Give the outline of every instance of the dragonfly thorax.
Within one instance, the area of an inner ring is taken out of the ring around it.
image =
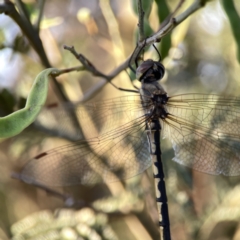
[[[152,82],[142,82],[141,88],[140,89],[140,93],[142,96],[153,97],[155,95],[162,95],[166,94],[166,92],[160,83],[156,81]]]
[[[157,94],[153,96],[151,100],[152,100],[152,105],[153,107],[151,113],[151,118],[154,119],[160,119],[158,118],[165,119],[167,117],[168,113],[165,105],[167,104],[168,98],[166,92],[165,94]]]
[[[145,61],[137,68],[136,73],[136,77],[141,81],[142,85],[140,89],[140,93],[143,107],[147,110],[147,115],[148,115],[153,119],[160,119],[158,118],[164,119],[166,118],[168,113],[167,112],[165,105],[166,104],[168,99],[166,91],[164,89],[158,81],[164,76],[165,70],[164,66],[159,62],[150,59]]]
[[[158,118],[164,119],[167,117],[168,113],[166,108],[167,100],[168,102],[168,97],[166,93],[162,87],[158,82],[154,82],[154,85],[153,83],[149,84],[143,84],[142,88],[140,90],[143,108],[145,109],[147,114],[152,120],[155,119],[160,119]]]

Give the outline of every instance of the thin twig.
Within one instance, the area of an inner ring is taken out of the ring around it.
[[[4,4],[1,6],[5,5],[6,9],[6,11],[4,11],[4,13],[13,19],[21,29],[23,33],[27,38],[31,45],[35,50],[38,54],[41,59],[42,63],[47,67],[50,67],[50,64],[43,48],[42,42],[35,30],[29,22],[28,24],[25,20],[24,22],[23,19],[19,14],[14,5],[11,1],[7,0],[5,0],[5,4]]]
[[[170,32],[179,24],[183,21],[194,12],[206,4],[205,3],[209,0],[195,0],[195,2],[184,12],[179,16],[175,18],[170,15],[171,17],[167,23],[164,21],[161,25],[158,31],[150,37],[146,38],[146,40],[139,42],[132,55],[131,61],[130,65],[139,54],[143,47],[145,47],[157,42],[161,41],[162,38]],[[180,0],[180,1],[173,13],[175,14],[181,6],[184,0]]]
[[[162,28],[163,28],[168,24],[171,19],[175,17],[176,14],[181,7],[185,0],[180,0],[178,4],[172,13],[167,16],[161,24],[158,31]]]
[[[86,91],[84,95],[79,101],[80,102],[85,102],[92,98],[94,95],[102,90],[106,84],[107,84],[116,76],[124,70],[128,68],[130,57],[128,57],[123,63],[116,68],[108,75],[109,77],[109,81],[105,81],[107,80],[103,78],[99,80],[97,84],[93,84],[95,85],[87,91]]]
[[[144,28],[144,16],[145,14],[143,10],[142,4],[142,0],[138,0],[138,20],[139,36],[139,40],[140,42],[144,40],[145,39]]]
[[[94,67],[94,73],[92,74],[96,75],[97,71],[102,77],[103,78],[99,80],[97,84],[94,85],[91,89],[87,91],[81,99],[79,99],[79,102],[85,102],[92,98],[96,93],[100,92],[103,87],[107,84],[110,83],[115,87],[117,87],[115,85],[111,83],[111,80],[117,76],[120,73],[127,68],[129,63],[130,57],[128,57],[123,63],[116,68],[109,74],[107,75],[103,74]],[[93,69],[93,65],[90,62],[90,61],[85,58],[83,60],[83,55],[79,58],[80,53],[79,55],[75,50],[74,47],[72,47],[64,46],[64,48],[72,53],[83,65],[87,67],[86,70],[90,71],[91,73],[89,66],[90,64],[92,67]]]
[[[16,5],[19,11],[21,16],[22,16],[25,21],[27,21],[27,24],[31,24],[30,19],[30,17],[26,7],[24,3],[20,0],[15,0]]]
[[[137,46],[132,55],[132,61],[134,61],[139,54],[143,47],[146,47],[156,42],[160,41],[162,37],[169,33],[175,27],[182,22],[189,16],[197,10],[204,6],[208,0],[195,0],[195,2],[187,9],[183,13],[178,16],[174,18],[172,17],[166,24],[162,24],[160,28],[156,33],[142,41],[139,41]],[[37,52],[45,66],[48,67],[50,66],[46,57],[40,38],[34,34],[33,34],[32,30],[26,27],[18,13],[15,9],[14,5],[8,0],[5,0],[5,4],[0,5],[0,13],[4,12],[10,16],[20,27],[29,40],[31,44]],[[129,61],[130,57],[121,64],[109,74],[107,76],[94,68],[92,70],[88,61],[88,66],[87,70],[94,73],[94,75],[103,77],[101,78],[103,79],[99,81],[97,85],[93,86],[94,87],[87,91],[81,100],[83,103],[89,99],[98,92],[108,83],[122,71],[126,69],[130,65]],[[183,0],[180,0],[177,9],[181,6]],[[63,94],[60,85],[59,87],[59,92]],[[54,83],[58,86],[60,84]]]
[[[205,5],[207,1],[210,1],[208,0],[195,0],[195,1],[189,8],[177,17],[175,19],[175,26],[176,26],[182,22],[193,13]]]
[[[42,21],[43,12],[45,4],[45,1],[47,0],[39,0],[39,7],[38,5],[39,11],[36,23],[35,24],[35,28],[38,33],[40,29],[41,19]]]
[[[164,26],[159,29],[156,33],[142,41],[139,41],[137,46],[134,51],[133,54],[118,67],[111,73],[109,74],[107,78],[104,78],[96,84],[89,90],[86,92],[80,101],[84,102],[88,100],[98,92],[108,83],[121,72],[121,71],[126,69],[136,58],[142,50],[142,48],[150,45],[161,40],[161,38],[165,36],[179,24],[182,22],[189,16],[197,10],[204,6],[205,4],[208,0],[195,0],[195,2],[185,11],[181,14],[175,18],[171,17],[167,24],[163,24]],[[178,5],[174,11],[174,15],[175,14],[182,4],[184,0],[180,0]],[[131,62],[128,61],[131,59]]]
[[[71,47],[65,45],[64,48],[65,49],[71,52],[76,58],[78,60],[81,62],[85,69],[86,70],[90,72],[95,76],[102,77],[106,79],[107,80],[109,80],[109,76],[106,75],[101,72],[95,68],[93,64],[84,56],[81,54],[77,53],[74,47],[75,46],[71,46]]]
[[[9,0],[4,0],[4,4],[0,4],[0,13],[4,13],[14,20],[28,40],[30,44],[34,49],[37,53],[40,58],[43,65],[47,68],[51,67],[45,51],[43,47],[42,42],[37,31],[35,29],[31,24],[30,22],[23,20],[23,19],[18,12],[15,7],[13,3]],[[57,91],[56,92],[60,98],[64,101],[68,101],[68,99],[63,90],[61,86],[58,82],[53,76],[52,78],[54,86]]]
[[[80,100],[80,102],[84,102],[87,101],[93,96],[97,93],[108,83],[121,72],[121,71],[126,69],[136,58],[142,50],[142,48],[150,45],[156,42],[158,42],[175,27],[183,21],[194,12],[199,9],[205,4],[207,0],[196,0],[188,9],[179,16],[175,18],[171,18],[166,25],[165,23],[164,26],[159,29],[156,33],[142,41],[139,41],[137,46],[134,51],[133,54],[118,67],[109,74],[107,78],[104,78],[101,80],[85,93],[83,97]],[[184,1],[180,0],[180,1],[177,7],[174,11],[175,13]],[[131,62],[128,61],[131,59]]]
[[[116,76],[114,72],[114,75],[106,75],[99,71],[86,57],[81,54],[77,53],[74,47],[69,47],[65,45],[64,48],[65,49],[71,52],[82,64],[84,69],[87,71],[91,72],[94,76],[101,77],[106,80],[114,87],[118,89],[124,91],[133,92],[135,93],[139,91],[128,89],[120,88],[118,87],[110,81]]]
[[[52,73],[51,75],[55,77],[56,77],[62,74],[68,73],[74,71],[82,71],[86,70],[85,67],[81,66],[75,66],[77,67],[68,68],[61,70],[60,70],[56,73]]]

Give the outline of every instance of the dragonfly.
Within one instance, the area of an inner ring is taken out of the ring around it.
[[[120,97],[97,102],[91,102],[84,104],[69,104],[61,110],[56,108],[54,113],[57,119],[69,119],[67,109],[71,109],[77,117],[82,131],[72,130],[72,134],[83,139],[53,149],[42,153],[34,157],[24,166],[19,175],[21,180],[29,184],[36,183],[47,186],[65,186],[81,184],[94,184],[100,181],[110,182],[129,178],[143,172],[152,165],[156,187],[156,200],[159,212],[159,222],[162,239],[167,240],[171,239],[168,205],[161,154],[161,136],[168,137],[172,144],[175,155],[173,159],[177,163],[208,174],[232,176],[240,175],[240,129],[239,125],[240,115],[240,98],[205,94],[191,93],[172,96],[168,96],[160,82],[166,70],[161,62],[149,59],[142,62],[136,69],[136,77],[141,83],[141,88],[133,93]],[[44,116],[46,122],[48,117]]]

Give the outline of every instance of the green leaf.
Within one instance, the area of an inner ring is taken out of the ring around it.
[[[231,27],[233,34],[234,37],[237,45],[237,57],[239,64],[240,62],[240,32],[239,28],[240,24],[240,18],[237,11],[236,10],[233,0],[222,0],[222,5],[228,17]]]
[[[0,138],[6,138],[14,136],[18,134],[22,131],[34,121],[39,113],[42,107],[46,100],[48,89],[48,75],[57,73],[59,70],[52,68],[43,70],[41,73],[39,73],[34,82],[27,99],[26,104],[24,108],[14,112],[11,114],[4,117],[0,118]]]
[[[164,21],[170,14],[170,11],[168,6],[165,0],[155,0],[156,3],[158,8],[158,18],[160,23]],[[161,54],[163,59],[167,56],[169,51],[171,47],[171,36],[172,35],[168,34],[161,40],[161,44],[158,46],[160,46],[159,50]]]

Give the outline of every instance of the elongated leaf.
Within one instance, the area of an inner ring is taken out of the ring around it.
[[[158,18],[160,23],[161,23],[170,15],[170,11],[166,1],[164,0],[155,0],[156,3],[158,8]],[[169,51],[171,47],[171,34],[167,34],[161,41],[161,45],[160,43],[159,49],[163,59],[167,56]]]
[[[240,62],[240,33],[239,29],[240,23],[240,16],[239,16],[237,11],[234,5],[234,4],[233,0],[222,0],[221,2],[224,9],[228,17],[231,27],[233,34],[234,37],[237,45],[237,57],[239,64]]]
[[[45,103],[47,95],[48,89],[48,76],[54,72],[56,72],[59,70],[52,68],[47,69],[39,73],[35,80],[28,96],[26,104],[24,108],[14,112],[11,114],[4,117],[0,118],[0,138],[6,138],[14,136],[18,134],[22,131],[34,121],[39,113],[43,104]]]

